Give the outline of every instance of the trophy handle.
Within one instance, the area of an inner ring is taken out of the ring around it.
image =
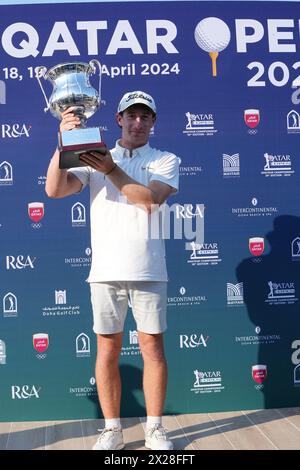
[[[96,66],[98,66],[99,74],[99,105],[100,107],[101,99],[101,91],[102,73],[102,69],[101,64],[98,60],[94,59],[93,59],[89,62],[89,66],[91,67],[93,73],[97,72],[96,71]]]
[[[47,106],[48,107],[44,108],[44,112],[47,112],[50,108],[50,104],[48,99],[41,82],[40,79],[40,72],[43,78],[44,78],[47,71],[47,68],[44,66],[39,66],[35,68],[36,72],[36,77],[38,81],[39,85],[41,89],[46,102]]]

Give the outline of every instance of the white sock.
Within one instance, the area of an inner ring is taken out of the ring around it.
[[[108,428],[119,427],[117,428],[121,429],[121,423],[120,418],[113,418],[111,419],[105,419],[105,427]]]
[[[161,416],[157,417],[151,416],[147,416],[147,421],[146,425],[148,429],[154,427],[156,425],[162,425],[162,418]]]

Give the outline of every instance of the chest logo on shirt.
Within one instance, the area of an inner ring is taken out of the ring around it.
[[[142,170],[151,171],[151,172],[154,171],[154,167],[153,164],[150,163],[146,165],[141,167]]]

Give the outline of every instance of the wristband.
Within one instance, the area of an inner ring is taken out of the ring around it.
[[[109,175],[111,173],[116,169],[117,165],[115,162],[114,165],[112,169],[106,173],[105,172],[105,176]]]

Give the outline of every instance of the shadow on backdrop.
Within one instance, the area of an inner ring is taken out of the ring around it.
[[[274,219],[274,226],[272,231],[266,234],[270,247],[270,252],[264,255],[246,259],[239,264],[236,271],[238,282],[243,282],[244,300],[247,307],[249,317],[255,327],[255,330],[259,337],[257,365],[266,366],[266,371],[263,367],[255,373],[261,374],[262,383],[256,385],[264,395],[265,408],[270,408],[300,406],[300,389],[295,386],[294,379],[294,365],[291,359],[293,352],[292,343],[300,337],[300,218],[292,215],[283,215]]]

